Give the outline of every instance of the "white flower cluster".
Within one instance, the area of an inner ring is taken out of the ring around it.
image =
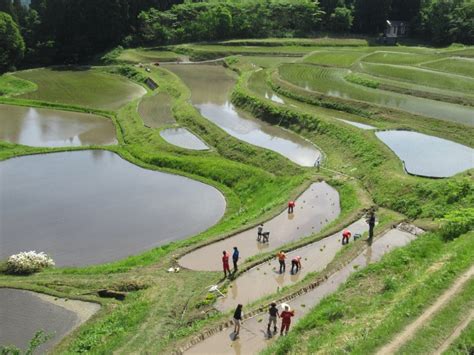
[[[30,274],[38,271],[44,268],[56,265],[54,262],[48,255],[43,252],[30,251],[28,252],[23,252],[10,256],[7,262],[7,270],[9,273],[20,274]]]

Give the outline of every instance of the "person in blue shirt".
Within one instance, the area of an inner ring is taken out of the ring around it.
[[[239,257],[239,251],[237,247],[235,247],[234,246],[233,251],[234,249],[232,257],[234,270],[234,273],[237,272],[238,269],[237,264]]]

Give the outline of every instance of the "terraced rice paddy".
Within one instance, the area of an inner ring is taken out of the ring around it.
[[[145,97],[141,100],[138,106],[138,111],[143,121],[145,126],[152,128],[157,128],[169,124],[173,124],[176,122],[173,115],[171,108],[171,98],[168,94],[164,93],[159,93],[154,95]]]
[[[118,56],[117,60],[121,62],[132,63],[144,63],[161,62],[165,62],[176,61],[180,59],[180,56],[173,52],[169,51],[150,48],[138,48],[136,49],[126,49]]]
[[[301,166],[312,167],[316,161],[320,157],[320,153],[314,145],[294,133],[256,119],[251,115],[235,108],[231,102],[229,96],[235,81],[234,76],[221,66],[211,65],[170,65],[166,67],[179,76],[190,89],[192,94],[191,99],[192,103],[201,113],[205,117],[220,127],[229,134],[241,140],[279,153]]]
[[[404,66],[389,65],[371,64],[366,63],[361,66],[363,72],[373,75],[407,82],[420,85],[468,93],[474,93],[474,78],[469,78],[462,76],[456,75],[424,69]]]
[[[308,56],[304,58],[303,63],[315,64],[325,66],[330,66],[347,68],[349,67],[360,58],[366,54],[362,52],[346,51],[317,51]]]
[[[44,147],[78,146],[91,145],[103,145],[116,144],[115,128],[111,120],[99,116],[83,113],[7,105],[0,105],[0,140],[31,146]]]
[[[376,132],[376,135],[396,153],[404,163],[406,170],[410,173],[417,175],[432,177],[448,177],[466,170],[474,168],[474,149],[449,141],[415,132],[398,131],[386,131]]]
[[[362,60],[363,62],[372,63],[382,64],[403,65],[411,65],[429,61],[434,60],[440,58],[436,55],[430,54],[404,53],[384,51],[378,51],[366,56]]]
[[[106,73],[98,70],[90,69],[65,70],[59,69],[35,69],[15,73],[15,76],[31,81],[38,86],[37,90],[20,96],[21,98],[46,101],[50,102],[75,105],[110,110],[115,110],[127,103],[144,95],[147,91],[142,87],[120,76]]]
[[[41,250],[52,256],[57,265],[63,266],[96,264],[115,260],[147,250],[153,247],[188,237],[203,231],[216,223],[224,214],[226,203],[221,193],[211,186],[183,177],[144,169],[127,162],[112,152],[104,151],[81,151],[14,158],[0,163],[0,174],[3,184],[10,187],[1,191],[0,205],[10,207],[2,211],[2,246],[0,253],[2,259],[24,250]]]
[[[452,104],[406,95],[375,89],[365,87],[344,81],[344,76],[348,74],[348,70],[323,67],[313,65],[301,64],[283,64],[279,69],[279,73],[282,79],[310,91],[315,91],[326,95],[345,99],[363,101],[382,106],[385,106],[429,117],[461,123],[472,126],[474,126],[474,110],[473,108]]]
[[[439,60],[425,63],[421,64],[421,66],[432,69],[441,71],[470,77],[470,78],[474,78],[474,59],[464,58],[447,58]]]
[[[100,306],[95,303],[85,302],[74,300],[62,299],[28,291],[4,288],[0,288],[0,296],[1,302],[0,313],[0,317],[2,321],[2,330],[0,333],[0,345],[13,345],[24,349],[39,329],[43,329],[47,334],[51,334],[52,338],[38,348],[35,353],[45,353],[47,349],[58,343],[62,338],[87,320],[99,310]]]

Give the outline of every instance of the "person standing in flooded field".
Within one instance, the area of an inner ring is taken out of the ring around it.
[[[280,336],[282,336],[285,331],[285,335],[287,335],[291,324],[291,319],[294,315],[294,311],[290,311],[290,309],[288,305],[284,305],[284,310],[285,311],[281,312],[280,317],[282,320],[281,328],[280,332]]]
[[[267,329],[268,333],[270,333],[271,325],[273,324],[274,333],[278,332],[277,331],[277,318],[281,316],[280,315],[277,307],[275,302],[272,302],[269,309],[269,321]]]
[[[263,231],[263,224],[260,224],[258,228],[257,229],[257,241],[260,241],[262,237]]]
[[[296,205],[294,201],[289,201],[288,204],[288,212],[289,214],[293,213],[294,209],[294,208]]]
[[[233,263],[233,271],[234,273],[237,272],[238,268],[237,265],[239,258],[239,251],[237,247],[235,247],[234,246],[233,251],[234,249],[232,257]]]
[[[371,246],[373,239],[374,230],[376,218],[375,217],[375,213],[372,209],[369,213],[368,217],[367,222],[369,226],[369,235],[368,242]]]
[[[280,251],[277,255],[277,256],[279,263],[279,271],[281,275],[286,269],[286,262],[285,264],[286,254],[282,251]]]
[[[226,251],[223,251],[222,261],[223,265],[224,277],[227,277],[227,273],[229,276],[231,275],[230,271],[229,262],[229,257]]]
[[[238,337],[240,330],[240,329],[242,318],[243,313],[242,310],[243,305],[239,303],[234,312],[233,320],[234,324],[234,339]]]

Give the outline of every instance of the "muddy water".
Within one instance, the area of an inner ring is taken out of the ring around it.
[[[55,110],[5,105],[0,105],[0,139],[14,143],[32,146],[48,147],[69,146],[102,145],[116,144],[115,128],[112,122],[105,118],[89,114]]]
[[[215,224],[222,216],[225,210],[225,200],[222,194],[213,187],[182,177],[140,168],[107,151],[83,151],[14,158],[0,163],[0,235],[0,260],[12,254],[27,250],[43,251],[51,255],[58,265],[84,265],[112,261],[147,250],[156,246],[197,234]]]
[[[341,231],[319,241],[293,251],[287,254],[286,272],[279,275],[279,264],[276,259],[258,266],[243,274],[230,284],[226,297],[219,299],[216,304],[216,308],[221,311],[228,311],[235,308],[238,303],[247,304],[267,295],[278,292],[282,287],[290,285],[303,279],[308,273],[320,271],[324,269],[334,257],[338,251],[342,249],[341,238],[342,231]],[[357,233],[362,234],[368,231],[368,226],[365,220],[362,219],[346,227],[353,235]],[[301,256],[302,269],[297,273],[293,275],[290,273],[291,267],[291,260],[296,256]]]
[[[201,113],[205,117],[223,129],[229,134],[245,142],[274,151],[281,154],[301,166],[313,166],[316,160],[320,157],[320,153],[312,144],[293,133],[259,120],[246,113],[236,109],[230,102],[229,95],[236,81],[235,77],[223,67],[215,65],[166,65],[166,68],[171,70],[179,76],[191,90],[192,94],[191,100],[193,104]]]
[[[351,274],[371,263],[379,261],[383,255],[398,247],[406,245],[416,237],[414,235],[395,229],[393,229],[374,242],[372,246],[367,249],[349,264],[339,271],[330,276],[324,283],[310,291],[288,302],[293,310],[295,310],[295,317],[293,317],[292,326],[303,317],[325,297],[334,292],[348,279]],[[273,339],[277,339],[279,336],[269,339],[266,329],[268,320],[267,314],[261,314],[243,322],[238,340],[233,341],[233,328],[229,328],[217,333],[194,346],[185,353],[189,354],[257,354],[267,346]]]
[[[98,304],[73,300],[58,299],[53,297],[24,290],[6,289],[0,288],[0,316],[1,322],[0,345],[13,345],[25,349],[37,331],[42,330],[48,334],[53,332],[53,337],[39,348],[36,353],[43,353],[56,344],[67,334],[91,317],[100,308]]]
[[[221,257],[223,249],[231,253],[234,246],[238,247],[242,261],[256,254],[273,250],[283,245],[320,231],[323,227],[336,218],[340,214],[339,196],[336,190],[322,182],[312,184],[296,201],[296,207],[293,214],[289,215],[286,209],[276,217],[264,224],[264,231],[270,231],[270,242],[264,244],[256,241],[257,227],[253,228],[221,241],[196,250],[186,255],[179,260],[181,266],[195,270],[217,271],[222,269]]]
[[[160,132],[160,134],[165,140],[171,144],[184,148],[194,150],[205,150],[209,149],[207,145],[196,136],[184,128],[171,128],[169,129],[165,129]]]
[[[431,177],[448,177],[469,169],[474,168],[474,149],[454,142],[431,136],[415,132],[407,131],[382,131],[376,133],[377,137],[383,141],[404,162],[406,170],[412,174]]]

